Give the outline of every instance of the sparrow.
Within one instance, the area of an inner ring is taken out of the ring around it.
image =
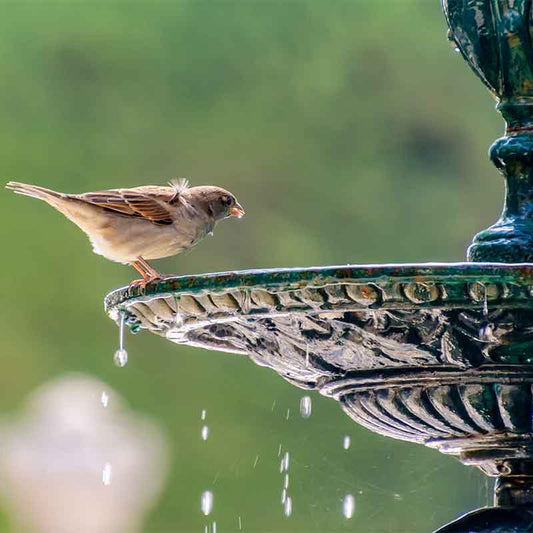
[[[19,194],[43,200],[71,220],[89,237],[95,253],[115,262],[131,265],[142,275],[142,279],[130,283],[145,286],[148,282],[163,278],[161,274],[146,261],[172,256],[190,249],[213,231],[218,222],[229,217],[241,218],[245,212],[232,193],[217,186],[200,186],[190,187],[187,179],[172,180],[168,186],[145,186],[105,190],[80,194],[68,194],[54,191],[43,187],[11,181],[5,187]]]

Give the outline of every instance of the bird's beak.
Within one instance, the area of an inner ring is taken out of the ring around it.
[[[235,203],[230,209],[229,213],[230,215],[238,218],[242,218],[244,216],[245,212],[243,208],[239,203]]]

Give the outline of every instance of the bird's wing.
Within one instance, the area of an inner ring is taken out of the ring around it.
[[[172,224],[174,219],[172,215],[179,200],[179,192],[175,187],[157,186],[143,186],[129,189],[115,189],[85,193],[78,195],[69,195],[69,197],[91,204],[128,216],[145,219],[160,224]]]

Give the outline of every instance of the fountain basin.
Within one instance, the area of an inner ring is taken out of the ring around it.
[[[370,430],[399,439],[422,443],[458,457],[465,463],[477,465],[490,475],[498,476],[515,470],[508,462],[532,456],[533,446],[532,406],[533,362],[533,265],[489,263],[416,264],[412,265],[355,265],[297,269],[254,270],[168,278],[148,284],[143,291],[137,287],[119,289],[106,296],[106,312],[117,322],[122,313],[132,330],[147,329],[176,343],[247,355],[258,365],[270,367],[286,380],[303,389],[314,389],[339,401],[345,413]]]

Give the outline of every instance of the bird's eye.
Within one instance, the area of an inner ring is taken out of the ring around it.
[[[231,205],[232,201],[231,197],[227,196],[223,196],[221,199],[221,201],[224,206],[228,206]]]

